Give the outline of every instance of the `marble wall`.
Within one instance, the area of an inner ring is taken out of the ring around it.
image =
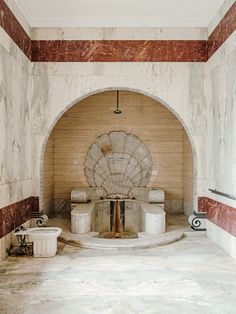
[[[236,2],[233,3],[233,4],[227,12],[224,17],[211,33],[208,39],[208,58],[210,58],[222,45],[229,36],[235,31],[236,27]]]
[[[31,58],[31,40],[30,38],[24,29],[15,17],[14,15],[4,0],[0,0],[0,27],[5,30],[5,31],[21,50],[30,60]]]
[[[208,130],[208,146],[207,162],[208,184],[209,188],[218,190],[236,197],[236,115],[236,33],[235,31],[210,59],[206,65],[207,80],[206,83],[207,107],[208,112],[207,116]],[[207,196],[225,204],[231,206],[236,207],[236,201],[215,195],[208,191]]]
[[[34,188],[34,182],[31,171],[32,167],[31,150],[31,145],[32,139],[30,130],[31,128],[31,110],[30,106],[31,88],[31,80],[30,73],[31,65],[27,56],[23,53],[4,30],[0,26],[0,261],[7,256],[7,251],[12,243],[12,230],[29,219],[32,207],[31,196],[37,195],[36,191]],[[12,24],[6,19],[1,17],[1,26],[6,23],[10,34]],[[23,44],[24,40],[21,36],[17,44],[23,46],[27,52],[28,43]]]
[[[90,40],[55,40],[51,41],[45,40],[40,41],[32,41],[32,49],[31,60],[34,62],[204,62],[208,60],[206,40],[161,40],[157,41],[151,40],[98,40],[94,41]]]
[[[97,28],[92,27],[86,28],[87,27],[79,28],[52,28],[42,27],[40,28],[33,28],[31,32],[31,38],[34,40],[122,40],[167,40],[207,40],[208,35],[206,28],[172,28],[174,27],[166,28],[153,28],[149,27],[145,28],[130,28],[126,27],[114,28]]]
[[[224,17],[233,5],[234,5],[235,1],[236,0],[224,0],[222,4],[210,22],[207,28],[208,35],[209,37],[214,30],[220,23],[224,18]]]
[[[236,32],[234,32],[209,60],[206,66],[207,79],[206,88],[208,115],[208,141],[207,166],[208,186],[212,189],[216,189],[221,192],[229,194],[235,198],[236,196],[236,127],[235,123],[236,119]],[[207,190],[206,196],[198,207],[207,213],[208,222],[207,223],[207,235],[233,257],[236,258],[236,200],[217,195]]]
[[[34,189],[34,182],[31,171],[32,167],[31,150],[31,145],[32,139],[30,130],[32,121],[31,116],[31,79],[30,72],[31,66],[28,59],[3,30],[4,29],[0,28],[0,117],[0,173],[0,208],[4,207],[22,200],[31,196],[37,195]]]

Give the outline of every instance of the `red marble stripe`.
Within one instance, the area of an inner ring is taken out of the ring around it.
[[[92,41],[88,40],[48,41],[32,41],[26,33],[14,15],[8,7],[4,0],[0,0],[0,25],[9,35],[12,39],[26,55],[31,60],[37,62],[43,61],[46,62],[206,62],[224,42],[236,29],[236,1],[232,6],[210,36],[208,41],[196,40],[150,40],[146,41],[142,40],[124,40],[104,41],[100,40]]]
[[[152,40],[145,41],[143,40],[99,40],[93,41],[89,40],[49,41],[32,41],[32,61],[37,62],[205,62],[207,59],[206,41],[196,40],[191,41],[179,40]]]
[[[223,229],[229,233],[236,237],[236,208],[234,208],[214,200],[206,197],[199,197],[198,200],[198,210],[201,212],[206,212],[206,216],[209,220]]]
[[[225,41],[236,29],[236,0],[224,17],[211,34],[208,39],[208,58],[210,58],[221,46]]]
[[[6,235],[25,222],[31,218],[31,215],[32,211],[38,211],[39,209],[39,198],[37,197],[30,197],[28,198],[0,209],[0,238],[4,237]]]
[[[31,40],[18,21],[7,5],[4,0],[0,0],[0,25],[6,32],[17,45],[25,54],[30,60],[31,58]]]

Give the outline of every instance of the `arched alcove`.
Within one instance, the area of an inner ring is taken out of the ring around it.
[[[139,92],[122,89],[120,93],[120,104],[123,114],[118,116],[113,114],[116,103],[116,91],[109,89],[83,98],[67,107],[55,120],[44,144],[41,161],[41,185],[40,208],[49,214],[68,209],[68,202],[71,189],[77,186],[89,186],[83,172],[86,152],[96,138],[106,132],[117,131],[124,131],[137,135],[149,148],[154,161],[151,179],[148,186],[161,187],[166,191],[166,212],[179,212],[184,211],[188,215],[193,211],[196,198],[196,156],[191,136],[183,122],[170,108],[154,98]]]

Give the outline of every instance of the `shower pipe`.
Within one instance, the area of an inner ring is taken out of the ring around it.
[[[233,200],[236,200],[236,196],[235,196],[225,193],[218,191],[215,189],[216,190],[210,189],[208,190],[212,192],[212,193],[220,195]]]

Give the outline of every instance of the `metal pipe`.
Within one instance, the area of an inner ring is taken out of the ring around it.
[[[112,112],[115,114],[121,114],[122,112],[119,108],[119,90],[117,90],[117,95],[116,110]]]
[[[220,195],[227,198],[234,200],[236,200],[236,196],[235,196],[225,193],[215,190],[217,189],[212,190],[214,189],[210,189],[208,190],[215,194]]]

